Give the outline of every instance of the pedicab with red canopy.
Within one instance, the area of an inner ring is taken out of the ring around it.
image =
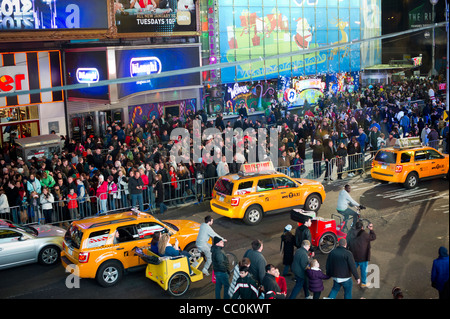
[[[322,253],[327,254],[331,252],[337,246],[337,242],[342,238],[346,238],[347,234],[341,231],[337,228],[336,219],[326,219],[321,217],[317,217],[315,212],[311,211],[305,211],[301,209],[293,209],[291,212],[291,219],[297,222],[299,227],[306,222],[308,218],[311,218],[311,226],[309,227],[311,234],[312,241],[311,245],[318,248]]]

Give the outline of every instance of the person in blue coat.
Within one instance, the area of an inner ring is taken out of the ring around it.
[[[431,281],[432,287],[439,291],[439,299],[443,299],[443,296],[445,285],[448,285],[449,275],[449,259],[448,252],[446,248],[441,246],[438,251],[439,257],[433,261],[431,276]]]

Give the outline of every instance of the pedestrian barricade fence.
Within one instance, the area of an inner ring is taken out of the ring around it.
[[[136,206],[143,211],[153,213],[157,212],[155,193],[152,185],[147,185],[142,191],[141,197],[132,196],[127,190],[121,189],[113,193],[108,193],[106,197],[102,194],[69,200],[67,199],[55,200],[51,205],[51,209],[44,209],[38,202],[31,205],[25,202],[19,206],[11,207],[0,215],[0,218],[8,219],[18,224],[46,223],[53,224],[69,223],[74,220],[101,214],[105,214],[119,210],[129,210]],[[281,172],[293,178],[299,178],[332,180],[342,178],[343,174],[350,175],[360,173],[364,173],[371,168],[371,164],[376,151],[348,155],[342,158],[334,158],[329,161],[312,162],[307,160],[300,164],[283,167],[275,167],[276,171]],[[213,189],[218,177],[208,177],[201,173],[187,179],[163,183],[164,197],[164,204],[170,207],[177,207],[186,203],[197,203],[211,199]]]

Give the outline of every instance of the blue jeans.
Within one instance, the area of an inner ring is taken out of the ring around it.
[[[138,193],[140,194],[131,194],[132,206],[135,207],[137,201],[139,204],[139,210],[142,211],[143,211],[143,197],[142,193]]]
[[[161,202],[159,205],[160,210],[160,214],[162,214],[168,209],[167,206],[163,203],[165,202]]]
[[[107,202],[106,198],[105,200],[100,199],[99,201],[100,203],[100,207],[101,213],[106,213],[107,211]]]
[[[227,273],[223,272],[214,272],[215,274],[216,279],[215,288],[215,295],[216,299],[221,299],[221,295],[222,285],[224,288],[224,299],[229,299],[228,291],[229,289],[229,278]]]
[[[334,279],[333,282],[333,286],[328,296],[328,298],[335,299],[341,287],[343,287],[344,291],[344,299],[352,299],[352,292],[353,282],[351,278],[343,282],[339,283],[337,283]]]
[[[289,297],[289,299],[295,299],[303,287],[303,289],[305,294],[305,298],[309,296],[309,294],[308,283],[307,278],[302,278],[295,276],[296,282],[296,283]]]
[[[359,266],[361,269],[361,284],[366,284],[367,278],[367,273],[368,261],[364,261],[366,262],[356,262],[355,261],[357,269]]]

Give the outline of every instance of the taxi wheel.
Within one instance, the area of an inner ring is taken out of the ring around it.
[[[257,224],[260,223],[263,217],[263,213],[262,209],[258,206],[254,205],[249,207],[246,212],[243,219],[245,223],[252,226]]]
[[[404,186],[405,188],[410,189],[411,189],[417,186],[418,182],[418,177],[416,173],[412,172],[413,173],[409,173],[405,181]]]
[[[305,210],[317,212],[320,208],[321,204],[321,200],[319,196],[314,194],[311,194],[307,199],[304,206],[305,208]]]
[[[101,265],[97,272],[96,279],[99,284],[103,287],[109,287],[113,286],[118,283],[121,279],[123,274],[123,269],[121,264],[117,261],[107,261]]]

